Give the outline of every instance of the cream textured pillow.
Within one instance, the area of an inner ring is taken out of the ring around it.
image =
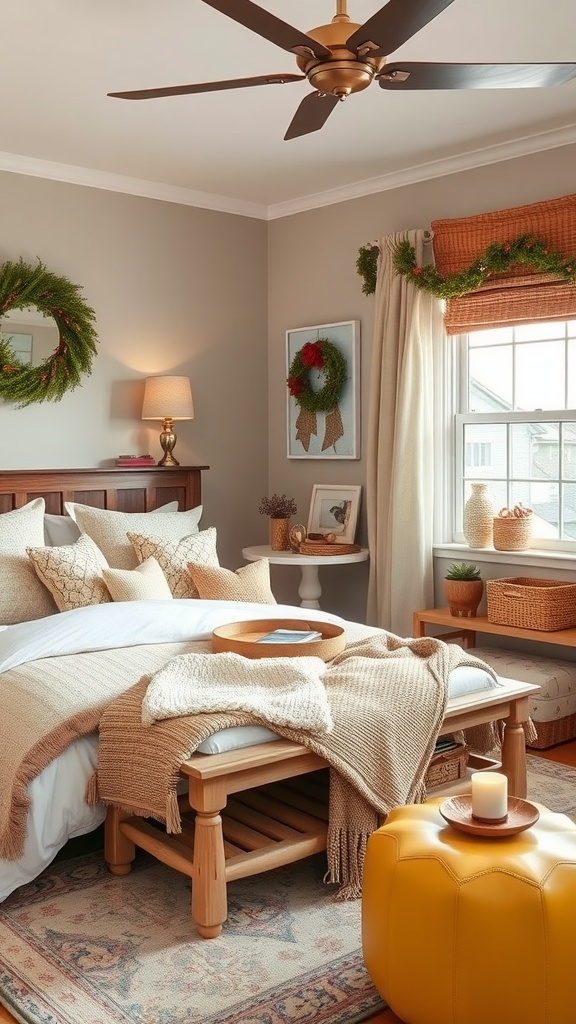
[[[55,547],[26,548],[27,552],[38,577],[53,596],[60,612],[95,604],[110,602],[111,596],[102,579],[102,572],[107,566],[105,558],[90,537],[83,535],[73,544]]]
[[[138,560],[142,562],[151,557],[156,558],[165,575],[174,598],[198,598],[198,592],[187,570],[188,563],[193,562],[215,566],[219,565],[216,550],[216,528],[210,528],[184,538],[178,542],[165,541],[161,538],[129,532],[128,537],[132,544]]]
[[[44,520],[45,502],[43,498],[37,498],[18,509],[0,515],[0,624],[13,624],[40,618],[55,613],[57,609],[50,595],[37,578],[27,554],[27,545],[44,545]]]
[[[72,502],[65,502],[66,512],[76,521],[82,532],[89,535],[95,542],[106,558],[110,567],[132,569],[136,567],[138,561],[131,545],[127,538],[127,531],[150,534],[168,541],[179,541],[184,537],[197,532],[202,512],[202,506],[183,512],[154,511],[145,513],[128,513],[99,509]]]
[[[133,570],[105,568],[102,573],[104,582],[114,602],[122,602],[140,600],[157,600],[172,599],[172,594],[164,573],[157,560],[153,557],[149,557]]]
[[[188,570],[201,599],[222,600],[275,604],[276,601],[270,587],[270,573],[268,560],[264,558],[241,567],[236,572],[220,567],[189,563]]]

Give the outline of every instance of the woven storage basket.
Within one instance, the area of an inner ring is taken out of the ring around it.
[[[427,789],[456,781],[465,775],[468,761],[468,747],[462,743],[452,749],[434,754],[429,764],[425,780],[425,784]]]
[[[335,556],[356,553],[361,550],[360,546],[355,544],[314,542],[306,540],[301,543],[299,549],[301,554],[325,556]]]
[[[527,549],[530,545],[532,533],[532,516],[518,517],[497,517],[493,518],[493,545],[496,550],[510,551]]]
[[[520,578],[490,580],[486,581],[487,604],[487,618],[490,623],[544,631],[552,631],[570,628],[576,625],[576,584],[568,584],[554,580]]]

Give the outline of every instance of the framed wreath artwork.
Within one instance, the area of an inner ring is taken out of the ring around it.
[[[314,459],[360,459],[360,408],[359,397],[360,367],[360,321],[347,321],[330,324],[287,330],[286,335],[287,365],[287,458]]]

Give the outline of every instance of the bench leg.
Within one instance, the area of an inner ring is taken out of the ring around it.
[[[527,795],[527,777],[526,744],[524,724],[528,719],[528,702],[526,697],[513,702],[510,715],[504,721],[504,731],[501,752],[503,773],[507,776],[509,795],[524,799]]]
[[[130,816],[126,813],[111,805],[107,810],[105,826],[105,842],[104,857],[108,868],[113,875],[125,875],[131,871],[136,852],[135,844],[120,831],[120,823]]]
[[[219,811],[196,811],[195,823],[192,886],[192,916],[200,935],[205,938],[213,938],[218,936],[227,917],[227,901],[226,878],[222,821]]]

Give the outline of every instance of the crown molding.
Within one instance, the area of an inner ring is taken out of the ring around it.
[[[105,190],[268,221],[274,220],[448,175],[576,143],[576,123],[562,128],[526,136],[503,143],[473,150],[443,159],[421,163],[380,176],[323,192],[268,206],[223,196],[72,165],[63,164],[0,151],[0,171],[4,171]]]
[[[558,129],[519,138],[508,142],[473,150],[440,160],[426,162],[353,184],[268,207],[267,220],[273,220],[386,191],[432,179],[572,144],[576,142],[576,123]]]
[[[267,220],[267,210],[266,206],[228,197],[110,173],[77,166],[57,163],[4,152],[0,152],[0,170],[36,177],[147,198],[263,220]]]

